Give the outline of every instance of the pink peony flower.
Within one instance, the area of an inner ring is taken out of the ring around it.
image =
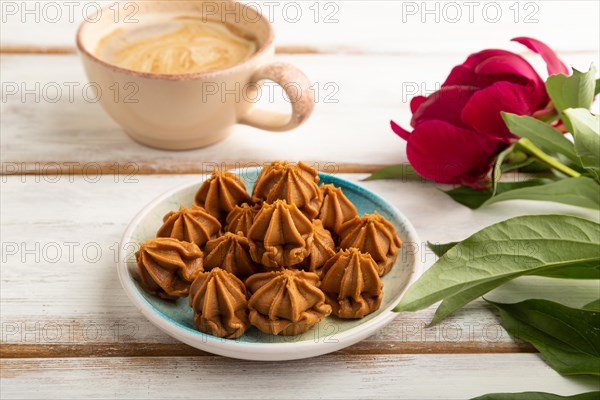
[[[523,115],[532,115],[548,106],[549,100],[543,80],[526,60],[517,54],[505,50],[489,49],[470,55],[462,65],[455,66],[439,90],[427,97],[417,96],[412,99],[410,105],[413,114],[411,124],[414,131],[410,132],[391,121],[392,130],[407,142],[407,158],[418,173],[427,179],[446,184],[463,184],[476,188],[483,188],[496,155],[517,139],[507,128],[501,116],[502,111]],[[520,37],[512,40],[522,44],[540,55],[546,61],[548,74],[569,73],[565,65],[547,45],[535,39]]]

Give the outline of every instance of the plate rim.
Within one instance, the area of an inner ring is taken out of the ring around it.
[[[363,324],[335,334],[336,342],[328,342],[321,340],[305,340],[286,343],[242,342],[235,340],[220,338],[198,331],[191,332],[191,328],[184,326],[172,319],[163,317],[155,307],[142,296],[129,272],[127,254],[133,232],[140,222],[154,207],[175,194],[205,181],[209,174],[201,174],[200,179],[195,178],[177,185],[158,196],[141,208],[127,226],[120,240],[117,270],[120,283],[130,301],[151,323],[170,336],[191,346],[207,352],[233,358],[260,361],[279,361],[306,358],[329,353],[349,346],[362,340],[389,323],[399,315],[392,310],[409,288],[423,272],[423,264],[419,257],[415,254],[407,285],[392,299],[391,304],[378,315]],[[401,220],[408,237],[416,243],[420,243],[419,236],[411,222],[396,207],[380,196],[368,189],[333,174],[319,173],[320,179],[324,176],[338,186],[345,185],[385,205],[394,212],[396,217]],[[256,170],[260,172],[261,166],[229,170],[239,175],[240,171]],[[294,354],[290,355],[291,350]]]

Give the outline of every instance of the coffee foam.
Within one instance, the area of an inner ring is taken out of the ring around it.
[[[224,23],[191,17],[175,17],[167,18],[163,15],[134,26],[118,28],[106,36],[100,41],[95,53],[100,59],[123,68],[141,72],[163,74],[175,74],[196,73],[223,69],[245,61],[258,51],[256,41],[243,35]]]

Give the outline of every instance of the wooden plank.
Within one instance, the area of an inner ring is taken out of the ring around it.
[[[392,91],[395,85],[400,92],[401,82],[383,87],[381,91],[373,92],[370,86],[357,84],[354,80],[357,72],[368,68],[370,61],[361,57],[328,56],[322,59],[318,57],[288,55],[277,59],[294,63],[304,70],[320,88],[321,99],[311,119],[299,129],[284,133],[270,133],[239,125],[228,139],[205,149],[185,152],[171,152],[149,149],[130,140],[114,122],[103,112],[98,104],[86,102],[80,90],[75,92],[75,97],[71,102],[66,93],[57,103],[51,103],[40,97],[37,102],[32,96],[23,98],[19,95],[11,96],[1,104],[2,126],[1,149],[4,173],[27,171],[34,173],[57,167],[64,173],[88,168],[99,168],[106,172],[114,171],[115,163],[123,169],[143,173],[180,173],[201,172],[212,167],[211,163],[224,162],[232,166],[261,162],[274,159],[303,159],[340,164],[340,169],[349,172],[357,170],[356,165],[366,165],[362,171],[402,159],[404,144],[389,130],[388,119],[400,111],[400,94]],[[28,88],[43,87],[53,81],[64,87],[65,82],[79,82],[83,86],[85,79],[76,56],[27,56],[4,56],[2,58],[2,75],[4,80]],[[274,91],[278,103],[267,105],[285,110],[289,105]],[[369,104],[376,103],[382,106],[369,110]],[[393,76],[392,67],[388,66],[389,74]],[[352,62],[353,68],[344,67]]]
[[[352,53],[427,54],[433,51],[460,54],[466,52],[482,48],[504,47],[512,36],[533,36],[546,41],[561,53],[598,50],[600,33],[596,18],[600,10],[598,3],[593,1],[567,1],[505,2],[482,1],[477,3],[459,2],[432,2],[428,4],[418,1],[329,1],[325,2],[299,1],[260,1],[246,0],[273,22],[277,36],[277,45],[284,47],[305,48],[324,53],[348,52]],[[41,52],[73,50],[75,32],[79,22],[92,13],[101,2],[85,0],[76,2],[40,0],[24,2],[5,1],[2,5],[3,16],[1,45],[2,51],[37,51]],[[569,29],[556,29],[557,25]]]
[[[38,399],[122,398],[133,399],[162,398],[241,399],[252,398],[271,399],[294,398],[359,399],[369,398],[388,399],[408,398],[413,399],[465,399],[491,392],[546,391],[564,395],[569,395],[598,389],[598,379],[590,377],[562,377],[543,363],[536,354],[497,355],[479,354],[475,355],[382,355],[376,356],[330,355],[304,360],[285,362],[254,362],[215,357],[97,358],[18,359],[1,360],[3,399]]]
[[[148,202],[170,188],[192,180],[200,182],[202,176],[170,175],[107,175],[92,179],[88,176],[23,176],[3,176],[1,204],[2,270],[0,278],[1,338],[3,357],[51,357],[180,355],[199,354],[169,337],[148,322],[129,301],[120,287],[114,268],[115,250],[127,223]],[[343,352],[347,354],[369,354],[511,352],[532,351],[531,347],[513,340],[499,325],[497,317],[483,301],[476,301],[435,327],[425,329],[434,312],[433,308],[416,313],[404,313],[377,334]],[[443,242],[462,239],[482,227],[515,215],[564,212],[597,219],[593,211],[547,203],[523,202],[496,205],[474,212],[455,203],[433,185],[416,182],[387,181],[359,182],[366,174],[340,174],[343,178],[351,180],[383,196],[400,210],[413,222],[423,242],[427,240]],[[525,280],[509,284],[492,299],[517,301],[528,296],[547,297],[548,293],[575,306],[586,303],[597,297],[597,287],[592,281],[573,288],[570,282],[537,279],[532,282]],[[435,256],[422,244],[421,258],[427,267],[435,261]]]
[[[0,358],[18,358],[95,357],[172,357],[195,356],[214,356],[208,353],[181,343],[119,343],[109,344],[103,343],[81,344],[8,344],[4,343],[0,352]],[[537,352],[534,348],[526,342],[490,342],[486,347],[476,342],[447,343],[443,342],[390,342],[365,341],[334,353],[341,355],[423,354],[483,354],[487,353],[496,354],[531,353]]]
[[[319,96],[314,114],[306,124],[294,131],[275,134],[240,125],[236,126],[230,137],[215,145],[194,151],[170,152],[147,148],[130,140],[96,103],[86,101],[83,89],[86,81],[76,55],[2,55],[1,72],[5,89],[0,107],[2,113],[0,147],[3,174],[50,174],[58,170],[63,174],[80,174],[100,172],[113,175],[117,170],[124,174],[175,173],[197,173],[212,169],[214,163],[223,163],[233,167],[261,163],[275,159],[310,160],[339,172],[367,172],[384,165],[405,162],[405,143],[389,130],[389,120],[394,119],[407,127],[410,119],[408,100],[415,94],[434,90],[459,58],[455,56],[423,55],[417,57],[389,56],[368,57],[353,55],[283,55],[276,59],[294,63],[311,77]],[[585,69],[596,55],[589,53],[568,57],[569,64]],[[273,91],[275,101],[271,104],[265,91],[265,106],[284,110],[289,106],[277,92]],[[56,99],[56,87],[60,88],[62,95]],[[71,93],[67,85],[78,85]],[[540,67],[537,57],[529,57]],[[376,63],[377,73],[371,72]]]
[[[2,349],[0,353],[2,358],[22,358],[148,356],[180,356],[208,354],[178,342],[162,333],[142,317],[129,310],[127,314],[114,310],[118,318],[102,315],[74,315],[69,318],[58,316],[14,315],[2,319]],[[434,310],[399,315],[397,319],[371,337],[338,353],[342,354],[423,354],[502,353],[535,352],[527,343],[513,340],[499,324],[495,314],[479,301],[466,310],[433,327],[427,327]],[[10,307],[10,302],[5,302],[5,308]]]
[[[231,169],[250,168],[267,164],[276,158],[262,159],[244,159],[224,161],[199,161],[169,159],[162,165],[159,160],[117,161],[110,160],[104,161],[89,161],[85,162],[75,161],[8,161],[1,164],[0,175],[23,175],[42,176],[65,175],[87,175],[91,174],[108,175],[120,174],[129,177],[140,175],[167,174],[204,174],[212,172],[215,167]],[[365,164],[341,161],[337,162],[303,158],[302,160],[312,165],[322,165],[322,170],[333,173],[370,173],[389,164]],[[423,180],[421,178],[407,176],[407,179]],[[288,157],[281,159],[292,160],[296,158]],[[170,153],[176,156],[181,153]]]

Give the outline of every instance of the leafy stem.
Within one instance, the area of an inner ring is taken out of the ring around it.
[[[540,148],[533,144],[533,142],[526,138],[522,138],[517,142],[521,148],[541,162],[554,169],[568,176],[573,177],[578,177],[582,175],[580,173],[561,163],[561,162],[545,153]]]

